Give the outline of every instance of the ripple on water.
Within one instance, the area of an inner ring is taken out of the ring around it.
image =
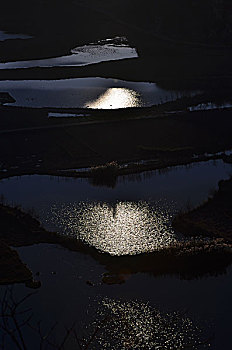
[[[177,237],[171,227],[171,220],[173,211],[170,207],[164,206],[162,207],[159,202],[153,206],[144,201],[136,202],[125,201],[112,204],[108,204],[104,202],[82,202],[65,205],[53,205],[51,208],[51,213],[48,213],[49,219],[58,227],[59,231],[65,234],[75,236],[79,239],[88,244],[103,252],[118,256],[125,255],[133,255],[157,250],[170,245],[176,241]]]
[[[81,108],[104,109],[114,109],[138,107],[147,107],[169,101],[174,101],[178,97],[189,95],[191,92],[181,91],[172,91],[160,88],[156,83],[126,81],[115,79],[110,79],[94,77],[90,78],[77,78],[54,80],[36,80],[0,81],[0,90],[7,92],[15,99],[14,106],[39,108],[43,107],[48,108]],[[192,91],[190,95],[194,95],[197,91]]]
[[[174,349],[178,350],[190,348],[193,349],[203,349],[210,345],[207,341],[207,345],[201,340],[202,336],[202,330],[188,317],[178,312],[174,312],[166,313],[151,307],[148,303],[144,303],[136,301],[126,301],[116,300],[108,298],[104,298],[99,304],[99,308],[97,314],[96,321],[87,328],[99,329],[92,344],[94,349],[110,349],[114,350],[135,349],[156,349],[169,350]]]
[[[142,99],[139,93],[131,89],[125,88],[109,88],[94,101],[92,102],[90,101],[86,103],[84,107],[95,109],[115,109],[133,107],[138,107],[142,106]]]

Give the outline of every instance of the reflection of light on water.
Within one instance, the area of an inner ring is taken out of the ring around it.
[[[165,313],[153,308],[147,304],[134,301],[130,302],[126,302],[119,300],[106,299],[101,300],[97,314],[97,319],[90,328],[99,329],[94,340],[93,349],[109,349],[113,350],[136,349],[141,349],[178,350],[190,348],[191,349],[198,349],[201,344],[201,329],[198,328],[189,317],[181,315],[181,313],[175,312]]]
[[[106,90],[106,92],[99,96],[96,101],[91,101],[85,104],[85,107],[87,107],[95,109],[114,109],[132,107],[136,107],[141,106],[141,100],[138,93],[133,90],[126,88],[110,88]]]
[[[92,203],[80,202],[82,203],[66,205],[61,208],[53,207],[52,212],[53,221],[60,226],[61,231],[67,234],[76,236],[90,245],[102,251],[115,255],[130,255],[153,251],[169,245],[175,241],[175,236],[171,228],[170,223],[171,215],[168,209],[155,208],[150,206],[145,202],[119,202],[111,206],[105,203]]]

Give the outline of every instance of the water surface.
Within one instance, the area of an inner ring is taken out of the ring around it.
[[[43,67],[66,66],[84,66],[90,64],[113,60],[119,60],[129,58],[137,58],[138,56],[137,52],[135,48],[130,47],[128,41],[124,38],[116,37],[116,38],[101,40],[95,43],[77,47],[72,49],[69,55],[46,59],[42,59],[12,62],[0,63],[0,69],[13,69],[20,68]],[[19,35],[14,38],[25,38]],[[13,36],[8,35],[10,39]],[[6,37],[8,39],[7,34],[4,34]],[[1,31],[0,33],[0,41],[1,39]]]
[[[8,92],[16,101],[13,106],[33,107],[38,108],[43,107],[72,108],[114,109],[133,107],[147,107],[169,101],[174,101],[175,99],[186,95],[184,91],[171,91],[160,88],[156,83],[134,82],[129,82],[115,79],[95,78],[78,78],[74,79],[52,80],[1,81],[0,82],[0,91]],[[193,91],[187,95],[196,93]]]
[[[187,210],[201,204],[217,188],[219,180],[228,178],[231,171],[231,164],[225,164],[221,161],[211,161],[207,162],[196,163],[189,167],[174,167],[165,172],[145,173],[145,177],[120,177],[116,188],[94,187],[85,179],[70,179],[45,176],[25,176],[0,181],[0,192],[8,202],[20,204],[26,209],[32,208],[39,217],[45,227],[80,239],[87,244],[112,255],[127,255],[154,251],[167,246],[183,238],[179,234],[173,231],[171,224],[173,217],[181,210]]]
[[[31,36],[24,34],[18,34],[8,33],[4,31],[0,31],[0,41],[4,41],[10,39],[28,39],[32,38]],[[1,63],[0,65],[1,67]]]
[[[17,249],[23,261],[27,263],[34,273],[41,272],[35,278],[41,280],[42,286],[27,303],[26,307],[32,307],[36,321],[40,320],[46,330],[58,321],[60,328],[54,333],[58,338],[64,331],[64,326],[69,327],[76,322],[79,337],[85,335],[89,340],[100,320],[108,319],[101,326],[101,330],[96,338],[97,343],[93,349],[108,349],[117,350],[127,349],[126,344],[129,339],[136,342],[139,349],[154,349],[154,342],[163,349],[174,350],[184,350],[190,343],[192,349],[205,349],[210,348],[216,350],[229,349],[231,342],[231,333],[232,311],[231,307],[232,279],[232,268],[228,270],[227,274],[192,280],[184,280],[174,276],[153,277],[152,275],[139,273],[131,276],[123,285],[101,285],[101,277],[106,270],[90,257],[77,252],[71,252],[53,245],[42,244]],[[18,285],[13,289],[18,299],[30,291],[22,285]],[[33,332],[31,339],[32,349],[36,338]],[[94,286],[89,286],[85,281],[91,281]],[[204,346],[199,346],[199,341],[204,342]]]
[[[231,102],[229,102],[218,104],[211,102],[207,103],[203,103],[196,105],[198,106],[193,106],[188,108],[189,111],[209,110],[221,109],[232,108],[232,106]]]
[[[26,303],[26,307],[32,307],[35,322],[40,321],[44,329],[49,329],[58,321],[58,325],[53,334],[59,339],[64,331],[64,326],[69,327],[75,322],[77,326],[78,337],[90,339],[97,325],[99,329],[92,345],[92,349],[100,349],[125,350],[129,348],[138,349],[153,349],[182,350],[191,345],[191,349],[229,349],[231,342],[231,317],[232,269],[219,276],[206,276],[200,279],[184,280],[175,275],[156,277],[149,273],[130,273],[126,266],[121,266],[121,274],[125,276],[126,283],[119,285],[105,285],[101,283],[103,274],[108,271],[106,266],[92,256],[83,252],[72,252],[56,245],[41,244],[33,246],[17,248],[21,258],[33,272],[35,279],[42,281],[42,287]],[[58,178],[46,176],[26,176],[0,180],[0,190],[9,204],[21,204],[24,209],[33,208],[45,227],[57,229],[61,234],[82,234],[81,238],[101,250],[118,248],[113,254],[129,249],[125,244],[131,232],[130,245],[131,250],[147,248],[146,243],[157,244],[158,229],[154,232],[154,226],[159,222],[165,237],[174,237],[169,220],[179,210],[201,204],[217,186],[219,180],[228,178],[231,171],[231,165],[218,161],[197,163],[189,167],[174,167],[161,172],[145,173],[139,176],[120,177],[115,188],[93,187],[87,180]],[[13,288],[17,299],[28,294],[29,290],[22,285],[18,285]],[[35,333],[30,333],[26,335],[31,348],[35,348]],[[141,238],[140,243],[135,234],[136,230],[140,231]],[[111,236],[114,240],[105,241],[105,235]],[[75,344],[70,344],[70,350],[76,349]],[[87,237],[96,237],[92,241]],[[4,291],[4,287],[0,287],[0,291]]]

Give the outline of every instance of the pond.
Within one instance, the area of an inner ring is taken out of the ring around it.
[[[115,109],[133,107],[147,107],[169,101],[174,101],[182,96],[191,96],[198,92],[194,91],[182,91],[166,90],[159,87],[156,83],[134,82],[129,82],[115,79],[95,78],[78,78],[74,79],[50,80],[6,81],[0,81],[0,91],[7,92],[17,101],[9,105],[16,106],[31,107],[40,108],[44,107],[65,108],[82,108],[105,109]]]
[[[87,179],[69,179],[35,175],[9,179],[0,181],[0,193],[10,203],[20,204],[25,209],[33,209],[45,227],[49,230],[54,230],[66,235],[70,235],[77,238],[101,251],[116,255],[131,255],[153,251],[171,244],[182,238],[178,233],[174,232],[171,226],[172,219],[180,210],[184,210],[197,206],[209,197],[216,188],[219,180],[228,178],[232,166],[221,161],[208,161],[210,162],[195,163],[188,167],[175,167],[162,172],[144,173],[144,178],[139,176],[132,176],[120,177],[115,188],[95,187],[91,185]]]

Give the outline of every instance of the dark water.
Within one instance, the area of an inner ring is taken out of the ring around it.
[[[182,349],[176,335],[185,333],[185,343],[199,343],[199,339],[206,341],[207,347],[191,347],[195,349],[211,348],[219,350],[224,349],[229,349],[231,344],[231,328],[232,314],[231,301],[232,285],[231,281],[232,271],[231,266],[225,275],[191,280],[184,280],[175,276],[153,277],[148,274],[139,273],[135,275],[128,276],[126,283],[119,285],[105,285],[101,284],[102,275],[106,270],[90,257],[76,252],[71,252],[58,247],[43,244],[35,246],[17,249],[22,259],[27,263],[34,273],[40,270],[40,276],[36,278],[42,281],[42,286],[35,296],[28,301],[27,306],[32,306],[36,320],[42,320],[46,329],[56,322],[62,325],[71,326],[73,322],[77,321],[79,336],[87,333],[89,337],[92,333],[85,330],[98,319],[99,312],[104,318],[111,310],[119,316],[114,326],[114,331],[118,336],[117,346],[103,346],[102,339],[110,342],[112,336],[103,327],[103,332],[99,334],[100,342],[94,349],[127,349],[123,345],[123,341],[128,333],[132,336],[140,334],[143,341],[143,347],[136,348],[155,349],[153,339],[162,346],[166,345],[160,335],[166,332],[166,339],[171,347],[166,349]],[[144,339],[143,335],[150,331],[153,332],[154,320],[154,313],[160,313],[159,324],[155,318],[156,336],[149,336]],[[22,296],[30,291],[23,286],[15,286],[15,295]],[[202,333],[199,338],[195,333],[194,327],[199,327]],[[89,286],[85,281],[91,281],[95,286]],[[175,318],[176,313],[182,315]],[[106,300],[109,305],[105,307]],[[56,332],[57,338],[60,333]]]
[[[109,321],[103,324],[91,348],[96,349],[127,349],[129,345],[133,349],[170,349],[184,349],[187,344],[191,344],[192,349],[212,348],[217,350],[230,348],[231,340],[231,312],[232,272],[231,267],[227,268],[227,273],[216,276],[207,276],[197,279],[181,279],[176,275],[156,277],[149,273],[131,273],[125,269],[121,272],[124,276],[124,284],[102,285],[102,275],[108,271],[107,266],[93,256],[83,252],[73,252],[55,245],[42,244],[29,247],[16,248],[21,258],[30,267],[34,274],[39,273],[35,278],[41,280],[42,286],[38,291],[26,304],[33,307],[34,318],[43,322],[45,328],[58,321],[60,325],[70,325],[76,320],[80,337],[84,334],[90,337],[97,321],[110,315]],[[200,204],[216,189],[219,180],[228,178],[231,171],[231,165],[216,161],[198,163],[188,167],[176,167],[164,172],[155,172],[139,176],[120,178],[116,188],[95,187],[89,184],[87,180],[75,180],[45,176],[26,176],[0,181],[0,191],[9,203],[19,203],[25,209],[33,208],[45,226],[49,228],[56,228],[60,233],[76,235],[78,231],[80,238],[104,251],[112,250],[112,254],[125,254],[129,246],[135,254],[153,248],[156,244],[169,244],[169,240],[177,239],[170,225],[170,219],[179,210]],[[22,285],[16,285],[13,292],[19,297],[30,291]],[[33,344],[35,337],[28,335],[29,342]],[[58,338],[62,332],[59,327],[55,332]],[[71,343],[69,349],[76,349]],[[204,345],[198,346],[202,340]]]

